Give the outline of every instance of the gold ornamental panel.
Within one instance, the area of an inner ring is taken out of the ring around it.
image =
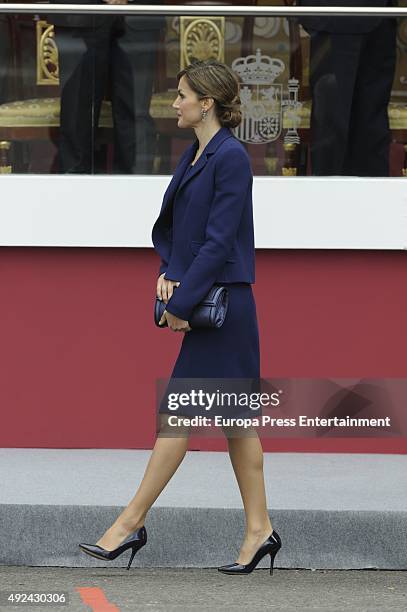
[[[188,65],[196,61],[203,61],[209,59],[214,59],[218,61],[224,62],[224,45],[225,23],[225,17],[218,17],[180,16],[180,69],[182,70]]]
[[[59,73],[58,50],[55,40],[54,26],[49,24],[43,20],[36,21],[36,38],[37,60],[37,85],[59,85]]]

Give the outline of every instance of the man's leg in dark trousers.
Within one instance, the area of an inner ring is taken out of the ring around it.
[[[141,29],[139,19],[132,17],[125,17],[122,32],[115,36],[112,52],[112,106],[115,131],[115,145],[114,168],[115,173],[142,174],[151,174],[153,167],[156,139],[156,130],[155,123],[149,112],[154,82],[157,50],[160,34],[160,28]],[[148,18],[154,23],[153,18]]]
[[[364,35],[348,34],[333,34],[325,32],[310,31],[310,82],[312,97],[311,130],[311,155],[312,175],[342,175],[348,146],[351,113],[354,88],[357,77],[360,53]]]
[[[0,15],[0,104],[4,103],[7,99],[7,80],[11,70],[11,49],[10,30],[8,20],[8,16],[4,15]]]
[[[100,113],[101,103],[105,92],[109,66],[110,28],[68,28],[62,27],[57,29],[56,39],[58,44],[59,56],[61,91],[60,143],[59,149],[60,171],[64,173],[92,173],[94,169],[94,140]]]
[[[392,19],[384,19],[376,29],[367,35],[361,52],[359,68],[354,92],[350,130],[349,148],[345,168],[345,174],[360,176],[384,177],[389,176],[389,157],[390,135],[388,115],[388,107],[394,78],[396,62],[396,36],[397,22]]]

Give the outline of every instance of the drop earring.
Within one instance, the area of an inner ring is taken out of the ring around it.
[[[207,112],[209,112],[205,109],[202,109],[201,113],[202,117],[202,121],[205,121],[207,117]]]

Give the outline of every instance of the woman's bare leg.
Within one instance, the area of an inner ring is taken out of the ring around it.
[[[245,536],[237,562],[243,564],[250,563],[256,551],[272,532],[272,526],[268,512],[265,490],[263,468],[263,449],[255,429],[246,431],[248,435],[236,434],[236,438],[227,434],[229,454],[241,494],[245,512],[246,520]]]
[[[135,495],[113,524],[96,543],[107,550],[113,550],[132,532],[143,525],[148,511],[180,465],[186,453],[188,446],[188,433],[180,437],[158,437],[156,441],[142,480]]]

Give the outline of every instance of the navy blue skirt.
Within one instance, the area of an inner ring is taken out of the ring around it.
[[[192,379],[196,381],[204,379],[241,379],[233,383],[225,383],[227,389],[234,389],[240,393],[258,389],[260,374],[259,336],[255,302],[251,285],[246,283],[227,284],[229,296],[228,310],[223,325],[219,328],[198,328],[184,334],[180,352],[176,361],[167,390],[160,405],[159,412],[169,413],[167,395],[172,392],[188,391],[185,379]],[[203,413],[192,406],[182,406],[175,413],[190,416]],[[249,414],[254,415],[243,406],[235,405],[232,411],[235,417]],[[213,416],[214,411],[204,413],[209,417]],[[177,379],[183,379],[182,384],[177,383]],[[215,387],[208,381],[212,389]]]

